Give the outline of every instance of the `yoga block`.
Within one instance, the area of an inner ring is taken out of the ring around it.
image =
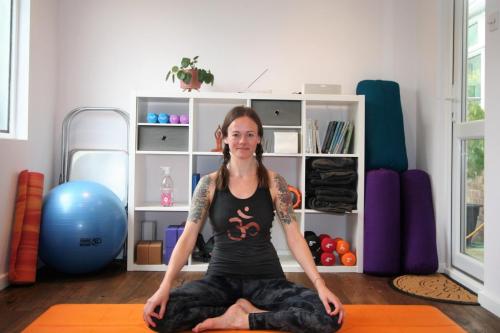
[[[365,80],[358,83],[356,91],[357,95],[365,95],[365,164],[366,170],[370,170],[382,168],[390,169],[401,172],[407,170],[408,165],[406,149],[402,108],[400,98],[400,91],[398,83],[392,81],[374,80]]]
[[[148,241],[138,241],[136,245],[136,255],[135,259],[136,264],[143,265],[144,265],[148,264],[149,260],[149,246]]]
[[[149,264],[162,264],[162,241],[150,241],[149,248]]]
[[[169,225],[169,226],[165,228],[164,237],[165,243],[165,247],[163,253],[163,262],[167,265],[169,261],[173,250],[176,244],[184,229],[184,225]]]
[[[404,273],[413,274],[431,274],[436,272],[438,268],[438,260],[436,238],[436,227],[432,196],[432,191],[430,179],[427,173],[421,170],[409,170],[402,173],[400,179],[401,183],[402,235],[402,268]]]
[[[136,264],[142,265],[149,264],[162,264],[162,241],[139,241],[136,246]]]
[[[389,276],[400,273],[401,256],[400,241],[401,237],[400,232],[400,180],[399,175],[396,171],[384,169],[368,171],[366,175],[365,200],[364,247],[364,272],[369,274]]]
[[[163,256],[163,262],[168,265],[174,248],[172,247],[168,247],[164,249]]]
[[[176,243],[178,239],[181,235],[184,229],[184,225],[169,225],[169,226],[165,228],[165,239],[164,237],[166,247],[171,247],[171,248],[175,247]]]
[[[51,307],[27,327],[23,332],[28,333],[51,333],[56,332],[79,333],[145,333],[152,332],[146,325],[142,318],[143,304],[60,304]],[[463,329],[435,307],[420,305],[345,305],[346,316],[342,328],[337,332],[360,333],[398,333],[402,332],[411,333],[423,332],[430,333],[465,333]],[[277,331],[251,330],[211,330],[210,333],[271,333]]]

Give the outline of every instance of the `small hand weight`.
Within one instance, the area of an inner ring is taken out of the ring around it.
[[[179,116],[174,114],[173,114],[171,115],[170,116],[170,123],[174,124],[178,124],[180,119],[179,120]]]
[[[160,113],[158,116],[158,122],[161,123],[168,123],[169,121],[169,115],[165,113]]]
[[[183,124],[188,124],[189,122],[189,116],[186,114],[182,114],[180,117],[180,123]]]
[[[157,123],[158,119],[158,115],[154,113],[150,112],[148,113],[147,114],[147,122],[150,123]]]

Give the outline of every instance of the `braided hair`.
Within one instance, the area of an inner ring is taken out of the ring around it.
[[[262,123],[257,113],[251,108],[243,106],[237,106],[229,111],[224,120],[221,130],[224,138],[227,138],[228,134],[228,128],[235,119],[242,117],[248,117],[254,121],[258,129],[258,135],[261,139],[263,136],[263,130]],[[228,144],[224,144],[223,153],[223,162],[217,173],[216,187],[220,190],[227,189],[229,182],[229,172],[227,167],[231,157],[229,146]],[[256,159],[258,163],[257,172],[259,187],[269,188],[268,172],[262,161],[263,151],[262,143],[258,143],[255,152]]]

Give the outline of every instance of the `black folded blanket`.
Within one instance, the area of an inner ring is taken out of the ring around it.
[[[356,169],[356,160],[353,158],[341,157],[336,158],[318,158],[312,161],[311,168],[317,170],[330,170],[337,169],[352,170]]]
[[[318,199],[322,201],[336,202],[349,203],[356,203],[357,197],[357,192],[352,189],[333,187],[321,186],[314,188],[314,196]]]
[[[315,210],[341,214],[352,212],[356,208],[357,207],[353,204],[338,202],[332,202],[321,200],[317,198],[312,197],[307,200],[308,207]]]

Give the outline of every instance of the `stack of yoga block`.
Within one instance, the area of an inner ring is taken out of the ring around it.
[[[179,225],[171,225],[167,226],[164,230],[164,241],[165,245],[163,255],[163,263],[168,264],[174,248],[184,229],[184,224]]]
[[[423,170],[408,170],[402,111],[399,86],[395,81],[365,80],[358,83],[357,95],[365,95],[365,159],[366,171],[364,243],[364,273],[390,276],[402,273],[413,274],[432,274],[438,269],[435,221],[430,180],[428,175]]]

